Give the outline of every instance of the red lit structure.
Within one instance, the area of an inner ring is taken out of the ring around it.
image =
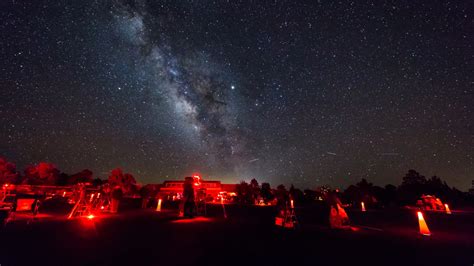
[[[221,181],[208,181],[204,180],[198,175],[193,175],[194,181],[194,185],[200,190],[205,191],[206,195],[206,198],[214,200],[218,197],[220,192],[226,192],[228,193],[235,192],[237,184],[222,184]],[[159,187],[157,197],[160,198],[170,200],[177,199],[177,200],[182,198],[184,180],[166,180],[163,184],[153,185]]]

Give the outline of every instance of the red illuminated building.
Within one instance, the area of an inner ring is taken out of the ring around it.
[[[194,177],[195,183],[194,181],[195,188],[205,191],[206,197],[214,199],[218,197],[219,193],[224,192],[231,193],[236,191],[236,184],[222,184],[221,181],[213,181],[215,180],[206,181],[199,178]],[[183,190],[184,179],[182,180],[168,180],[163,182],[163,184],[155,185],[155,186],[159,187],[158,197],[165,199],[173,199],[174,196],[176,200],[177,199],[181,198]]]

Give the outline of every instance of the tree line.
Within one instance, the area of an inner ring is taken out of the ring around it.
[[[461,191],[454,187],[451,187],[438,176],[434,176],[427,178],[416,171],[411,169],[401,178],[403,182],[398,186],[388,184],[383,187],[374,185],[365,179],[362,179],[355,184],[349,185],[346,189],[341,191],[331,189],[327,186],[323,186],[313,189],[307,189],[303,190],[295,188],[292,184],[288,190],[282,183],[273,190],[269,183],[262,183],[261,186],[255,178],[248,183],[244,181],[237,185],[236,191],[237,195],[237,201],[242,204],[252,204],[261,202],[266,203],[275,200],[278,202],[287,202],[292,199],[299,204],[308,204],[318,201],[323,201],[328,192],[337,192],[342,200],[347,203],[357,206],[362,202],[371,207],[391,207],[398,206],[413,205],[423,194],[436,196],[443,201],[460,205],[465,204],[474,204],[474,199],[473,195]]]
[[[124,173],[120,168],[112,169],[107,180],[103,180],[99,178],[94,178],[92,170],[86,169],[74,174],[67,174],[59,170],[54,164],[46,162],[41,162],[35,165],[29,165],[24,169],[23,174],[18,171],[15,164],[6,160],[5,158],[0,157],[0,184],[14,184],[19,185],[23,184],[28,185],[44,185],[63,186],[74,185],[80,183],[90,183],[94,186],[99,186],[106,182],[113,186],[120,186],[126,192],[134,192],[136,189],[136,181],[133,175],[129,173]]]
[[[457,204],[474,203],[473,196],[450,186],[438,176],[427,178],[411,168],[402,178],[400,186],[389,184],[383,187],[374,185],[365,179],[349,186],[344,190],[339,192],[341,199],[348,203],[357,204],[363,201],[367,206],[401,206],[415,203],[418,198],[423,194],[433,195],[445,201]],[[30,165],[25,168],[22,175],[17,169],[15,164],[0,156],[0,184],[57,185],[57,186],[74,185],[78,183],[90,183],[94,186],[98,186],[106,182],[111,186],[120,186],[123,191],[128,194],[147,194],[145,185],[140,191],[134,177],[131,173],[125,173],[119,168],[111,170],[108,179],[93,178],[93,172],[87,169],[71,175],[61,172],[53,163],[41,162],[35,165]],[[237,202],[244,204],[267,203],[271,201],[286,202],[291,198],[300,204],[305,204],[324,199],[325,194],[331,190],[328,186],[323,186],[313,189],[306,189],[302,190],[291,185],[289,190],[282,184],[273,189],[269,183],[259,184],[255,178],[248,183],[243,181],[236,185]]]

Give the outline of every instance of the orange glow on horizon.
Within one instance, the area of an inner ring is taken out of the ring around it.
[[[91,214],[86,217],[89,219],[93,219],[95,216]]]

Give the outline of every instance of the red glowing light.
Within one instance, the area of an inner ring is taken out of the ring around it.
[[[194,184],[195,186],[199,186],[201,184],[200,181],[201,177],[198,175],[193,175],[194,180]]]
[[[86,217],[89,219],[93,219],[95,216],[91,214]]]
[[[445,210],[447,214],[451,214],[451,211],[448,205],[449,204],[444,204],[445,206]]]
[[[419,222],[419,228],[420,234],[427,236],[430,236],[431,234],[429,229],[427,225],[425,220],[424,219],[422,212],[418,211],[417,213]]]

